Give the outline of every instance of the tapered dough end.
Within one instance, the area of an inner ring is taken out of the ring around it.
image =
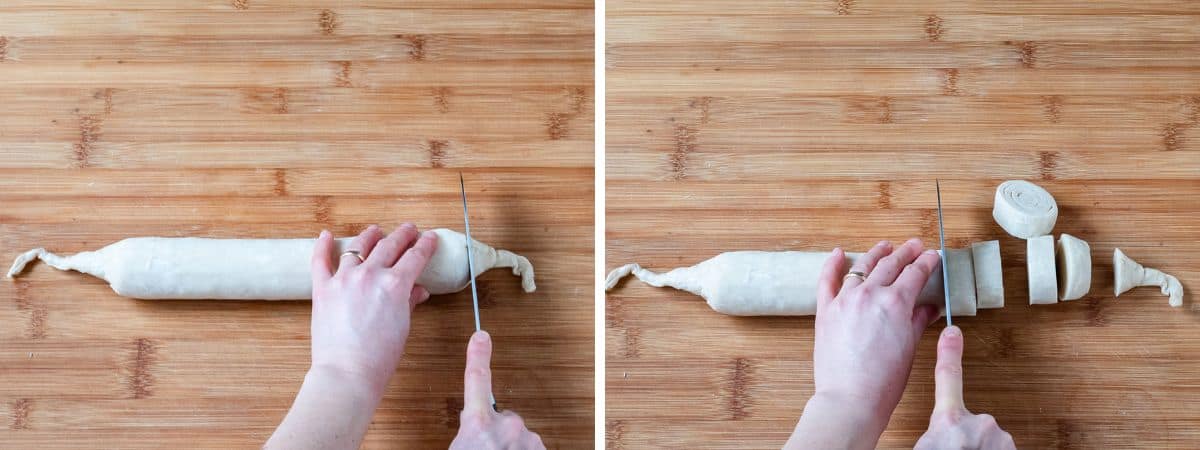
[[[1055,242],[1052,235],[1044,235],[1027,240],[1027,265],[1029,288],[1029,296],[1030,304],[1052,304],[1057,303],[1058,295],[1055,251]]]
[[[975,278],[977,305],[979,309],[1003,308],[1004,304],[1004,290],[1000,248],[998,239],[989,241],[972,243],[971,249]]]
[[[534,292],[536,288],[533,266],[528,259],[523,256],[516,254],[506,250],[497,250],[497,258],[500,262],[499,267],[511,267],[513,274],[521,277],[521,282],[524,292],[529,293]]]
[[[1183,303],[1183,287],[1176,277],[1165,273],[1159,270],[1145,267],[1130,258],[1118,248],[1114,250],[1113,262],[1114,266],[1114,291],[1117,296],[1137,286],[1159,286],[1162,294],[1169,296],[1169,305],[1173,307],[1181,307]]]
[[[45,248],[36,248],[23,253],[16,258],[10,269],[7,273],[7,277],[11,279],[15,277],[22,272],[27,264],[36,259],[42,254],[46,253]]]
[[[637,263],[631,263],[620,267],[610,272],[607,276],[605,282],[605,291],[608,291],[612,289],[618,284],[620,280],[629,275],[634,271],[642,269]]]
[[[1000,184],[997,189],[994,201],[993,217],[1002,228],[1011,235],[1023,239],[1028,239],[1049,234],[1057,221],[1058,209],[1055,199],[1044,189],[1032,183],[1021,180],[1009,180]]]
[[[1090,250],[1090,246],[1087,242],[1065,233],[1060,235],[1057,245],[1058,279],[1061,300],[1066,301],[1076,300],[1083,297],[1090,291],[1092,267]]]

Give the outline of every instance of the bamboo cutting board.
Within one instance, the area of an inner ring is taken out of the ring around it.
[[[516,278],[498,269],[479,278],[483,325],[495,336],[494,392],[501,407],[518,411],[551,448],[583,448],[593,441],[593,284],[592,3],[553,1],[286,2],[271,0],[79,2],[15,0],[0,6],[0,230],[3,259],[40,245],[61,253],[90,250],[130,236],[313,237],[323,228],[345,237],[374,222],[390,228],[409,220],[424,228],[463,226],[457,172],[465,175],[476,239],[529,256],[536,268],[538,291],[524,295]],[[309,302],[141,301],[118,297],[100,280],[35,264],[24,277],[0,285],[0,447],[22,448],[253,448],[262,444],[287,411],[309,364]],[[445,448],[457,431],[466,343],[473,326],[469,293],[434,298],[416,311],[406,353],[368,432],[365,448]]]
[[[955,320],[966,332],[965,381],[967,407],[994,415],[1021,448],[1196,448],[1200,441],[1200,310],[1195,300],[1200,283],[1200,58],[1200,6],[1188,1],[949,2],[696,0],[663,3],[614,0],[607,5],[607,270],[632,261],[655,270],[691,265],[727,250],[865,250],[882,238],[898,242],[915,235],[937,245],[934,180],[940,177],[949,247],[965,247],[976,240],[1001,239],[1007,307]],[[629,280],[607,295],[606,435],[609,448],[777,448],[785,442],[812,391],[812,318],[727,317],[711,311],[697,296]],[[1055,233],[1069,233],[1091,242],[1094,266],[1092,292],[1082,300],[1054,305],[1028,306],[1023,242],[1004,233],[990,215],[994,188],[1005,179],[1030,179],[1056,195],[1061,211]],[[929,423],[938,322],[925,332],[905,394],[879,447],[910,449]],[[1155,288],[1140,288],[1114,299],[1111,254],[1118,246],[1136,260],[1178,276],[1188,293],[1184,308],[1173,309]]]

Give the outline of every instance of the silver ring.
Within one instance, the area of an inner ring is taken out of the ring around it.
[[[361,263],[365,262],[365,259],[361,256],[360,251],[356,250],[346,250],[341,254],[341,258],[347,255],[352,255],[357,258],[360,262]]]
[[[857,278],[861,281],[865,282],[867,274],[862,272],[856,271],[851,271],[843,277],[843,282],[852,277]]]

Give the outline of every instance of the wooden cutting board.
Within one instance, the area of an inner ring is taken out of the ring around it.
[[[336,2],[263,0],[82,2],[17,0],[0,3],[0,206],[0,248],[5,259],[38,245],[62,253],[90,250],[130,236],[313,237],[323,228],[345,237],[374,222],[390,228],[409,220],[424,228],[463,226],[457,173],[465,173],[475,238],[528,256],[536,268],[538,292],[522,294],[517,277],[498,269],[479,278],[483,325],[495,336],[494,391],[500,406],[518,411],[551,448],[589,447],[593,439],[593,186],[592,9],[587,1],[371,1],[342,6]],[[20,279],[0,283],[0,443],[11,448],[255,448],[264,442],[289,407],[309,364],[309,302],[141,301],[118,297],[101,280],[36,264]],[[469,292],[435,298],[417,310],[405,355],[368,432],[365,448],[445,448],[457,431],[466,343],[473,327]]]
[[[714,0],[655,2],[613,0],[607,5],[607,270],[632,261],[654,270],[688,266],[729,250],[864,250],[882,238],[898,242],[915,235],[936,246],[934,178],[941,178],[948,246],[963,247],[980,240],[1001,240],[1007,307],[954,320],[966,332],[965,379],[967,407],[994,415],[1021,448],[1197,448],[1200,440],[1200,308],[1195,300],[1200,287],[1200,67],[1200,4],[1184,1],[1033,2],[832,0],[745,2]],[[714,313],[694,294],[650,287],[632,279],[607,295],[606,431],[609,448],[778,448],[785,442],[812,391],[812,318],[732,317]],[[1030,179],[1056,195],[1061,210],[1056,230],[1090,241],[1094,265],[1092,292],[1082,300],[1051,305],[1028,306],[1023,242],[1004,233],[990,216],[994,188],[1005,179]],[[879,447],[910,448],[928,425],[938,323],[925,331],[905,394]],[[1117,246],[1136,260],[1178,276],[1188,294],[1183,308],[1171,308],[1155,288],[1140,288],[1114,299],[1111,257]]]

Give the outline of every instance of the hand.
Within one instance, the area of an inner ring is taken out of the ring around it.
[[[966,409],[962,396],[962,367],[961,362],[964,344],[961,330],[954,325],[943,330],[938,343],[938,359],[935,371],[936,392],[935,397],[935,405],[927,432],[918,441],[914,449],[1016,449],[1012,436],[1001,429],[994,418],[987,414],[975,415]]]
[[[788,446],[803,448],[873,448],[901,397],[911,368],[916,345],[923,331],[938,315],[938,307],[927,305],[915,306],[916,298],[932,273],[941,262],[936,251],[923,251],[920,239],[911,239],[893,252],[889,242],[881,242],[855,261],[851,270],[867,274],[865,281],[853,276],[843,281],[845,259],[844,251],[835,249],[823,267],[818,283],[813,358],[814,392]]]
[[[510,411],[496,412],[491,402],[492,397],[490,363],[492,348],[492,342],[489,334],[484,331],[478,331],[472,337],[468,346],[465,376],[464,408],[460,416],[460,429],[449,449],[545,449],[539,435],[528,430],[519,415]]]
[[[429,298],[429,293],[415,282],[424,269],[436,249],[436,235],[430,231],[419,235],[416,226],[406,223],[385,237],[377,226],[372,225],[349,243],[348,250],[357,250],[365,262],[350,254],[342,254],[335,274],[332,264],[333,240],[327,231],[322,232],[315,247],[312,262],[313,285],[312,342],[313,368],[340,370],[358,378],[381,393],[398,364],[410,329],[410,316],[415,306]]]

